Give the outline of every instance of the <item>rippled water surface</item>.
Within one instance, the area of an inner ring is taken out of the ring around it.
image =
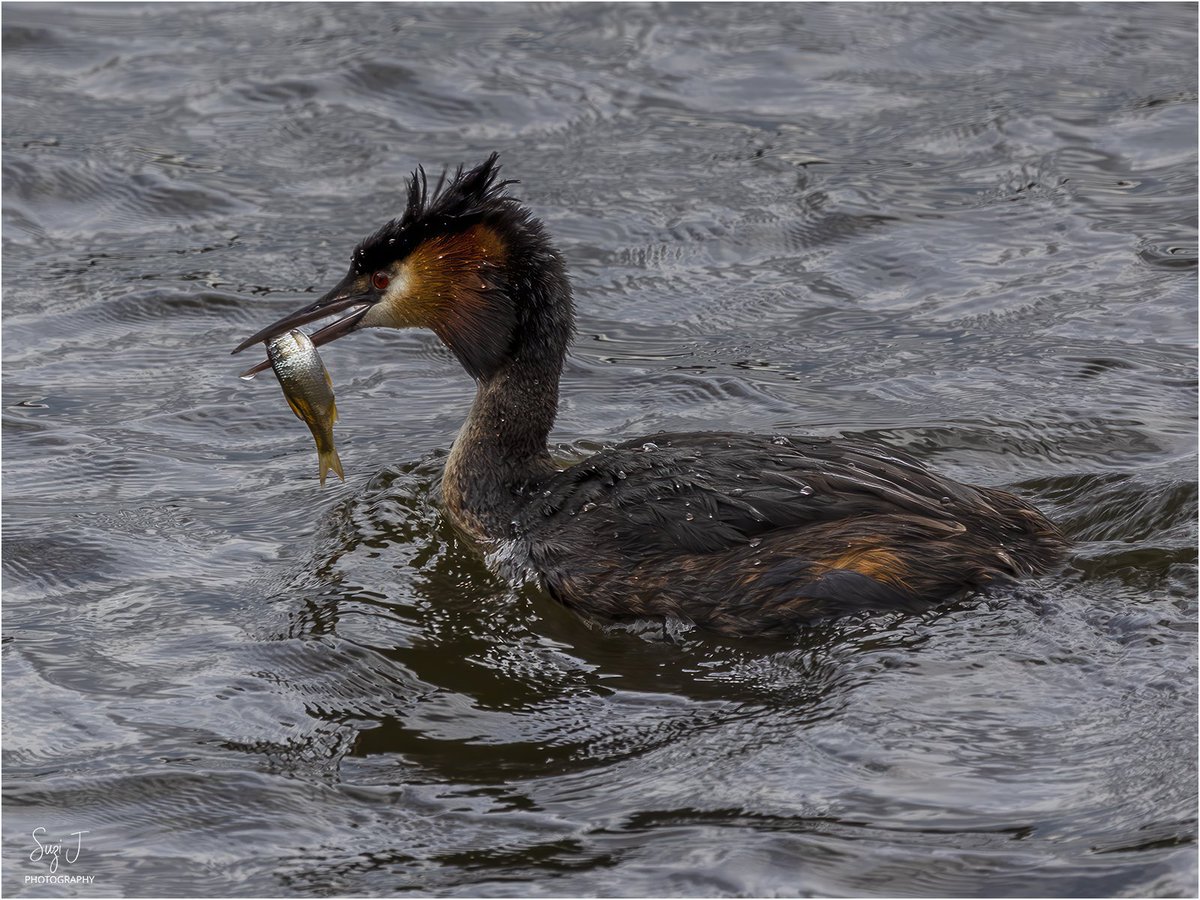
[[[3,889],[7,895],[1196,895],[1196,8],[1193,4],[744,6],[5,5],[3,9],[3,775]],[[952,477],[1016,490],[1063,524],[1077,544],[1062,573],[928,613],[834,622],[782,641],[726,640],[688,633],[673,641],[592,629],[533,589],[514,590],[492,578],[438,512],[439,473],[472,391],[455,359],[428,333],[361,333],[329,349],[348,482],[317,486],[314,448],[269,377],[239,382],[232,345],[340,278],[354,242],[397,212],[410,169],[479,161],[493,148],[560,245],[572,270],[580,316],[554,439],[562,460],[663,428],[866,435],[911,452]],[[32,835],[85,833],[57,872],[95,878],[91,885],[27,883],[50,870]]]

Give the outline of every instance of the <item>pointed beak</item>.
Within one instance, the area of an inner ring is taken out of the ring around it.
[[[303,325],[342,313],[336,320],[311,334],[310,339],[315,346],[323,345],[357,329],[362,318],[370,307],[378,298],[363,287],[362,280],[349,273],[337,286],[312,304],[290,314],[259,331],[239,344],[231,353],[236,354],[257,343],[266,342],[275,337]],[[242,373],[240,377],[249,378],[270,367],[270,360],[264,360]]]

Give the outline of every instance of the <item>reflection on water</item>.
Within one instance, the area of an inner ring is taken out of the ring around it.
[[[96,876],[91,892],[118,895],[313,895],[409,892],[478,895],[1195,895],[1196,598],[1196,12],[1187,5],[334,6],[291,6],[6,6],[4,21],[4,889],[13,896],[78,893],[82,887],[29,885],[33,830],[88,833],[71,873]],[[268,378],[242,383],[227,352],[244,336],[333,282],[356,240],[398,211],[404,176],[414,166],[477,161],[494,149],[560,243],[572,270],[581,323],[565,376],[555,452],[565,461],[653,430],[714,428],[867,436],[906,450],[956,478],[1014,488],[1058,519],[1078,544],[1062,574],[918,615],[839,620],[783,641],[597,630],[539,593],[499,583],[438,514],[438,477],[471,391],[454,358],[428,333],[359,334],[324,354],[338,390],[346,486],[316,487],[309,441]]]

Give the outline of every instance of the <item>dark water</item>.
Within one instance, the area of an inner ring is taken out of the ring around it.
[[[933,5],[867,6],[21,6],[3,7],[4,892],[9,895],[1157,895],[1196,895],[1196,6]],[[241,383],[231,346],[341,276],[354,242],[399,210],[403,177],[415,166],[477,161],[494,148],[565,250],[581,315],[555,437],[563,459],[662,428],[867,435],[908,450],[956,478],[1012,488],[1056,517],[1079,543],[1062,574],[923,615],[837,622],[780,642],[728,641],[690,634],[677,644],[591,630],[543,596],[499,584],[448,528],[434,501],[441,465],[470,399],[470,382],[428,333],[362,333],[325,352],[340,396],[339,442],[350,479],[319,489],[312,444],[269,378]],[[95,877],[91,886],[25,883],[49,870],[32,837],[86,832],[56,873]]]

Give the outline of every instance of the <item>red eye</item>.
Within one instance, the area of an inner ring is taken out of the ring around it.
[[[371,282],[374,288],[380,291],[386,290],[390,282],[390,277],[386,272],[378,271],[371,276]]]

